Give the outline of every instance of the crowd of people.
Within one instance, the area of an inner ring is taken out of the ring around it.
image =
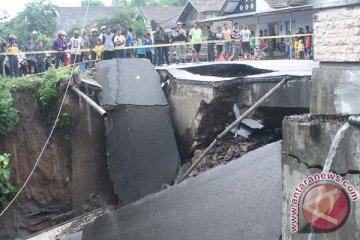
[[[175,29],[166,31],[161,25],[157,26],[156,30],[136,37],[131,27],[124,31],[119,25],[114,31],[108,26],[102,26],[99,31],[95,28],[91,29],[89,37],[85,29],[75,30],[69,40],[66,39],[66,32],[60,30],[57,34],[57,38],[53,41],[52,48],[55,58],[55,69],[62,64],[85,62],[87,67],[93,67],[96,61],[106,60],[116,58],[146,58],[155,65],[170,64],[170,45],[175,49],[175,63],[185,63],[190,48],[192,62],[199,62],[201,49],[204,41],[207,45],[207,61],[226,61],[245,59],[263,59],[266,54],[277,50],[285,53],[289,59],[310,59],[312,55],[312,35],[309,27],[305,26],[305,32],[299,27],[297,33],[300,37],[285,37],[278,40],[274,33],[269,35],[267,30],[260,30],[258,37],[245,23],[241,28],[237,22],[232,27],[226,23],[213,31],[210,25],[205,26],[206,33],[203,37],[203,31],[196,21],[188,33],[183,27],[182,23],[178,22]],[[29,36],[23,50],[30,53],[25,55],[29,69],[33,69],[34,73],[40,73],[45,71],[45,61],[46,55],[42,41],[38,41],[34,44],[33,37]],[[19,48],[17,44],[15,35],[10,35],[8,43],[0,37],[0,52],[6,52],[9,61],[10,77],[18,77],[18,58]],[[4,54],[0,56],[0,63],[2,67],[5,56]],[[37,50],[41,53],[36,54]]]

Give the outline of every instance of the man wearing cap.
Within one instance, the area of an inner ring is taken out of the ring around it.
[[[91,31],[91,37],[89,39],[91,52],[90,53],[91,59],[92,61],[90,65],[92,67],[94,67],[94,62],[93,62],[96,58],[96,54],[94,50],[95,47],[97,42],[98,37],[97,34],[97,30],[96,28],[92,28]]]
[[[59,31],[57,35],[58,35],[57,39],[55,40],[54,40],[53,44],[52,49],[58,51],[55,55],[55,68],[58,68],[61,60],[62,63],[65,63],[65,52],[64,52],[67,48],[67,46],[65,38],[66,33],[63,31]]]
[[[176,61],[178,64],[181,60],[184,64],[185,63],[185,59],[186,49],[185,43],[187,39],[186,32],[183,28],[182,30],[182,24],[181,22],[177,22],[177,26],[174,33],[173,40],[174,44],[175,43],[179,45],[176,45],[176,52],[177,52],[176,57]]]
[[[108,28],[106,26],[102,26],[101,28],[101,32],[98,38],[101,39],[102,43],[104,43],[104,39],[103,36],[106,32],[106,28]]]
[[[73,37],[70,38],[69,44],[71,51],[71,64],[78,63],[80,59],[80,51],[78,51],[81,47],[82,43],[81,39],[79,36],[79,31],[77,30],[75,30],[73,34]]]

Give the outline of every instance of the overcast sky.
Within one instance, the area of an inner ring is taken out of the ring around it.
[[[16,14],[24,9],[24,5],[28,2],[30,2],[33,0],[14,0],[10,1],[6,0],[0,0],[0,9],[7,10],[13,18]],[[81,0],[52,0],[53,3],[59,6],[67,7],[71,7],[80,6],[80,4]],[[106,6],[110,6],[111,2],[111,0],[102,0],[102,1],[105,5]]]

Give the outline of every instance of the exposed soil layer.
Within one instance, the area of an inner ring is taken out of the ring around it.
[[[30,234],[43,230],[84,213],[114,202],[114,197],[111,182],[108,177],[107,162],[104,140],[105,136],[105,129],[102,118],[95,113],[83,103],[84,108],[79,108],[79,98],[69,91],[62,113],[69,113],[71,124],[67,129],[57,127],[35,171],[27,185],[14,203],[0,219],[0,239],[10,239],[21,238]],[[50,129],[51,115],[57,112],[59,103],[49,112],[41,114],[36,103],[36,88],[20,88],[13,92],[14,102],[16,108],[19,112],[21,118],[14,131],[6,136],[0,136],[0,153],[10,153],[12,158],[10,163],[12,183],[19,188],[25,181],[34,165],[49,134]],[[101,194],[101,201],[92,194]]]

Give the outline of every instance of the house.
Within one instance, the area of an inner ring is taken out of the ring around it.
[[[57,19],[57,30],[63,30],[67,31],[75,26],[83,26],[85,17],[87,13],[87,15],[86,19],[85,26],[89,26],[90,25],[100,18],[112,15],[118,11],[124,9],[120,7],[89,7],[87,12],[87,7],[57,7],[57,6],[53,9]]]
[[[184,26],[188,26],[190,28],[194,22],[201,20],[213,18],[217,16],[219,16],[218,15],[226,0],[188,0],[188,1],[182,11],[177,20],[178,21],[182,22]]]
[[[305,29],[308,25],[312,30],[313,22],[313,14],[319,11],[313,8],[313,4],[317,1],[305,0],[231,0],[226,0],[219,13],[219,16],[209,19],[199,21],[204,24],[214,24],[215,27],[225,22],[239,23],[240,26],[247,24],[250,30],[252,30],[257,37],[260,31],[268,32],[267,35],[274,35],[278,36],[290,33],[294,34],[298,32],[299,28]],[[278,39],[273,41],[274,45],[280,40]],[[257,44],[260,42],[257,38]]]
[[[177,20],[184,7],[182,6],[142,6],[138,7],[140,14],[144,20],[145,23],[148,31],[151,31],[151,21],[155,21],[157,25],[158,24],[166,28],[171,28],[175,27],[176,23]]]

